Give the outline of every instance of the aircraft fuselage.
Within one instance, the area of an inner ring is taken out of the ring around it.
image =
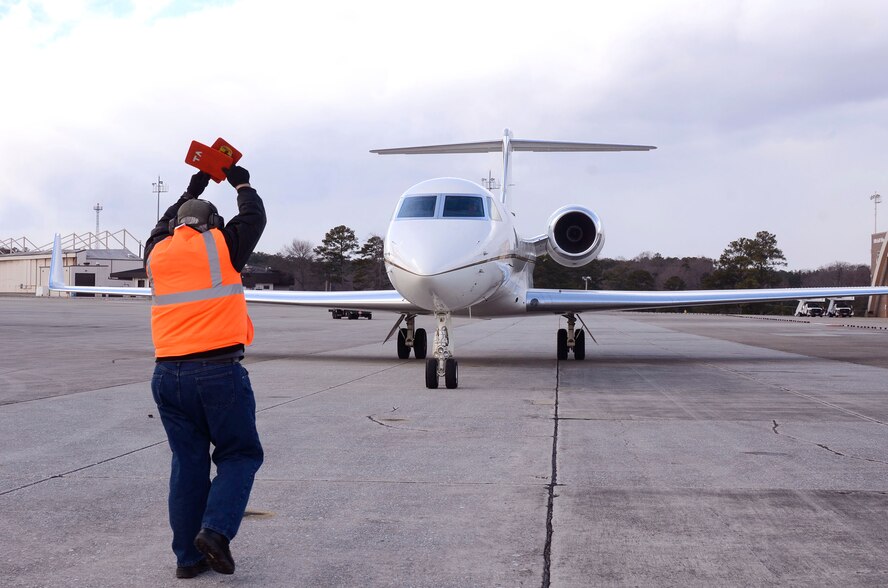
[[[490,191],[471,181],[455,178],[438,178],[419,183],[408,189],[399,199],[386,235],[384,253],[387,273],[393,285],[410,302],[433,312],[449,312],[461,314],[501,315],[524,311],[526,290],[529,286],[535,255],[518,237],[512,222],[512,215]]]

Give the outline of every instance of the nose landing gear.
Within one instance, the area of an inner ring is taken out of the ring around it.
[[[447,388],[454,389],[458,387],[458,362],[453,356],[453,350],[450,336],[451,324],[451,316],[449,312],[440,312],[435,314],[436,320],[436,327],[433,345],[433,352],[434,358],[427,359],[425,374],[426,387],[432,389],[438,388],[440,378],[443,377]]]

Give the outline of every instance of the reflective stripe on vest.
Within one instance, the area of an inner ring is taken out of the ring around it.
[[[243,284],[223,285],[222,271],[217,247],[214,238],[208,230],[201,234],[207,253],[209,265],[211,284],[211,288],[190,291],[164,295],[155,295],[153,280],[152,285],[153,305],[165,305],[213,299],[236,294],[243,294]],[[150,279],[150,262],[146,267]]]
[[[166,305],[214,299],[236,294],[243,294],[243,288],[242,284],[223,286],[221,285],[206,289],[178,293],[165,295],[154,295],[154,305]]]
[[[218,252],[215,241],[212,235],[209,231],[205,231],[202,235],[208,256],[212,288],[216,288],[222,285],[222,274]]]

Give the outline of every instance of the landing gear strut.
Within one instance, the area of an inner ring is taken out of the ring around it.
[[[458,362],[453,357],[453,349],[450,335],[451,327],[451,316],[449,312],[439,312],[435,314],[436,327],[433,345],[433,358],[427,359],[425,375],[426,387],[432,389],[438,388],[439,380],[443,376],[447,389],[453,389],[458,387]]]
[[[567,329],[562,328],[557,331],[556,343],[557,343],[557,360],[566,360],[572,350],[575,360],[583,360],[585,357],[585,333],[583,329],[575,329],[577,317],[579,316],[572,313],[568,313],[563,316],[567,319]]]

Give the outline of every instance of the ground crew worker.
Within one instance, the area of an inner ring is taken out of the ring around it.
[[[253,327],[248,315],[240,274],[264,230],[266,218],[263,202],[250,184],[248,171],[237,165],[225,171],[229,182],[236,188],[239,213],[225,225],[212,203],[199,199],[211,177],[202,171],[194,175],[184,195],[164,213],[150,235],[145,248],[145,266],[152,284],[153,301],[151,322],[156,361],[151,387],[172,452],[169,494],[169,518],[173,533],[172,549],[177,559],[176,578],[192,578],[210,568],[222,574],[233,574],[235,566],[228,544],[237,532],[248,501],[255,474],[264,458],[256,427],[255,401],[247,370],[239,363],[253,338]],[[217,475],[210,481],[210,445]]]

